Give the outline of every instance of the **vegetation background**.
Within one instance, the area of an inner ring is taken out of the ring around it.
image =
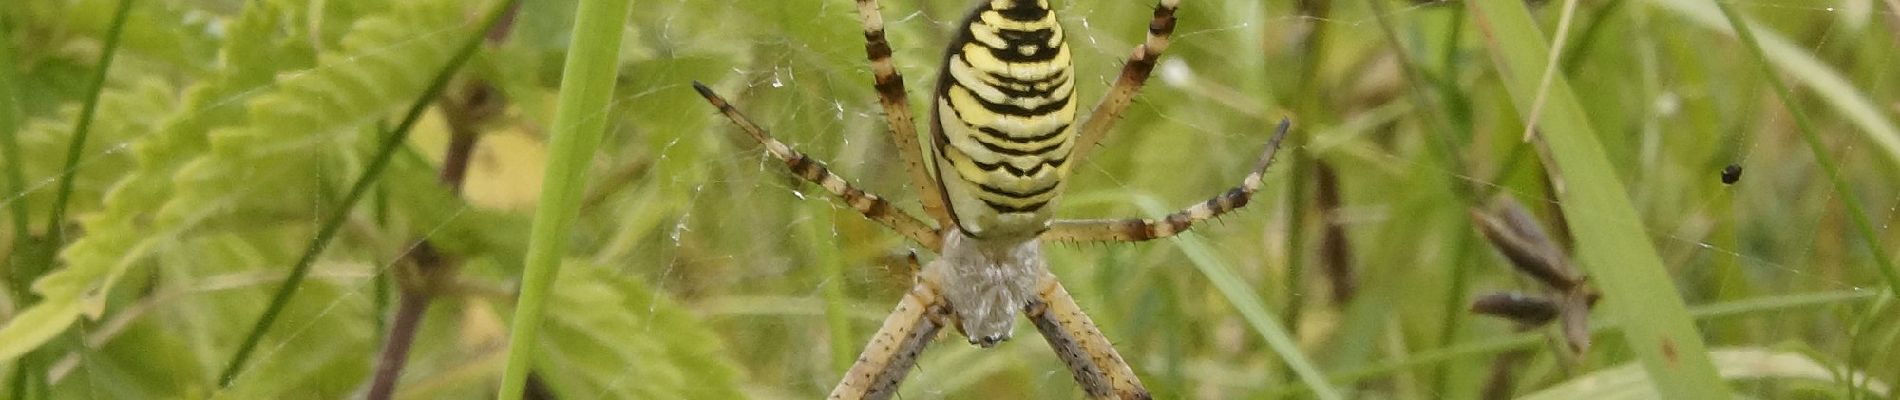
[[[364,396],[408,298],[428,298],[394,394],[401,398],[488,398],[499,382],[532,211],[540,188],[563,57],[571,42],[574,1],[525,1],[424,114],[364,202],[345,205],[346,193],[410,106],[499,2],[447,0],[134,0],[101,89],[94,90],[119,0],[24,0],[0,4],[0,113],[5,174],[0,349],[7,398],[332,398]],[[1052,266],[1157,396],[1167,398],[1307,398],[1325,393],[1287,368],[1290,359],[1311,362],[1333,388],[1355,398],[1474,398],[1489,393],[1575,398],[1651,397],[1626,337],[1603,328],[1652,310],[1598,306],[1590,325],[1602,333],[1587,353],[1570,354],[1554,327],[1527,330],[1466,311],[1472,299],[1494,292],[1544,293],[1479,235],[1469,214],[1499,195],[1517,199],[1565,239],[1557,214],[1592,216],[1610,206],[1559,200],[1525,129],[1493,54],[1545,55],[1505,46],[1465,2],[1186,0],[1162,67],[1098,154],[1078,166],[1058,215],[1082,218],[1150,216],[1200,201],[1238,182],[1280,118],[1291,119],[1295,135],[1250,207],[1174,240],[1053,247]],[[813,398],[829,389],[910,281],[909,244],[788,174],[689,89],[693,80],[708,82],[769,130],[866,188],[916,210],[878,110],[852,1],[639,1],[625,24],[616,84],[599,145],[537,349],[530,394],[566,398]],[[1654,246],[1675,292],[1637,293],[1630,303],[1684,301],[1731,390],[1757,398],[1884,398],[1900,376],[1900,319],[1876,249],[1900,249],[1889,227],[1900,204],[1899,14],[1890,0],[1746,0],[1722,2],[1758,25],[1773,77],[1711,2],[1696,0],[1579,0],[1565,25],[1566,1],[1504,3],[1534,16],[1545,38],[1564,32],[1556,67],[1612,164],[1641,220],[1621,222]],[[932,346],[902,389],[904,398],[1074,398],[1081,394],[1047,346],[1023,330],[1009,344],[983,351],[949,338]],[[1054,1],[1070,34],[1084,104],[1097,100],[1149,23],[1150,2]],[[885,0],[883,14],[914,104],[924,104],[945,41],[967,2]],[[219,378],[330,213],[348,215],[247,363],[222,387]],[[459,194],[437,178],[457,153],[469,157]],[[1809,115],[1828,159],[1816,159],[1790,109]],[[1860,199],[1874,235],[1858,233],[1845,193]],[[1500,387],[1491,376],[1500,357],[1519,359],[1502,370],[1516,385]],[[1795,82],[1792,101],[1775,96],[1773,76]],[[1831,187],[1824,166],[1840,169],[1846,192]],[[1298,353],[1274,352],[1274,338],[1292,338]],[[77,132],[89,132],[74,160],[66,156]],[[1733,163],[1744,173],[1725,185],[1720,172]]]

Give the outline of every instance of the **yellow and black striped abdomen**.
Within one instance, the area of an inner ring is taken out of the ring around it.
[[[1061,27],[1046,0],[991,0],[978,5],[948,48],[933,103],[934,139],[938,178],[959,228],[973,237],[1023,237],[1044,231],[1050,218],[1051,203],[1058,195],[1070,168],[1069,157],[1075,144],[1076,105],[1070,55]]]

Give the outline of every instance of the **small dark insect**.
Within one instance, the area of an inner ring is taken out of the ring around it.
[[[1730,164],[1721,171],[1721,181],[1726,185],[1731,185],[1735,183],[1740,179],[1742,172],[1742,167],[1738,164]]]

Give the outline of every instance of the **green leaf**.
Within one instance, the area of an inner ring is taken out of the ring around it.
[[[1709,354],[1714,361],[1721,376],[1729,380],[1760,379],[1786,379],[1834,382],[1837,377],[1832,369],[1802,354],[1790,352],[1779,352],[1758,348],[1716,349]],[[1605,400],[1666,398],[1654,390],[1656,386],[1637,364],[1625,364],[1620,366],[1594,372],[1520,398],[1520,400],[1556,400],[1579,399]],[[1890,390],[1885,383],[1873,379],[1866,386],[1877,396],[1886,396]],[[1856,373],[1854,380],[1871,379]]]
[[[544,333],[535,345],[538,353],[535,364],[537,376],[547,382],[561,398],[626,398],[721,399],[742,397],[735,382],[740,370],[723,349],[718,334],[665,294],[654,291],[635,279],[619,276],[605,268],[570,259],[558,280],[561,287],[554,291]]]
[[[99,206],[93,199],[100,199],[108,187],[118,181],[123,173],[137,165],[134,155],[119,148],[161,128],[162,119],[177,111],[176,89],[164,81],[147,76],[102,94],[91,128],[91,136],[82,151],[83,157],[74,172],[74,193],[69,208],[76,210],[89,210]],[[64,154],[75,127],[73,123],[79,111],[78,104],[67,104],[54,116],[34,120],[18,132],[22,154],[35,155]],[[53,177],[65,172],[64,157],[21,157],[23,174],[29,177]],[[36,209],[45,209],[54,196],[53,185],[29,183],[19,199],[9,200],[33,203]]]
[[[12,360],[57,336],[78,319],[80,305],[76,302],[63,302],[43,301],[34,306],[26,309],[13,317],[5,328],[0,328],[0,349],[0,359]]]

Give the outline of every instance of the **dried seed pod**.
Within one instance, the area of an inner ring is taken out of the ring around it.
[[[1350,302],[1355,296],[1358,286],[1357,274],[1354,268],[1351,247],[1340,214],[1343,207],[1340,193],[1342,189],[1335,168],[1325,161],[1316,162],[1316,176],[1318,191],[1316,198],[1318,207],[1322,210],[1321,216],[1323,233],[1320,239],[1321,251],[1320,262],[1331,287],[1332,298],[1335,303],[1342,304]]]
[[[1569,291],[1582,283],[1583,279],[1569,264],[1562,246],[1552,241],[1539,222],[1520,204],[1508,197],[1502,197],[1492,205],[1494,210],[1489,213],[1473,210],[1470,215],[1480,231],[1519,271],[1535,278],[1557,291]]]
[[[1558,302],[1542,297],[1530,296],[1515,292],[1485,294],[1473,300],[1469,310],[1477,314],[1494,316],[1510,320],[1526,327],[1542,326],[1557,318],[1562,311]]]
[[[1563,337],[1571,349],[1579,354],[1587,351],[1590,345],[1588,322],[1589,311],[1600,296],[1597,292],[1585,285],[1587,279],[1569,263],[1566,251],[1547,234],[1540,223],[1520,204],[1508,197],[1502,197],[1495,201],[1489,213],[1474,210],[1470,213],[1480,232],[1521,272],[1538,280],[1555,291],[1555,298],[1533,297],[1514,293],[1494,294],[1481,297],[1473,302],[1472,312],[1498,316],[1516,321],[1526,327],[1540,326],[1559,319]]]
[[[1573,351],[1579,354],[1589,351],[1591,340],[1588,324],[1589,313],[1595,303],[1601,297],[1598,292],[1580,286],[1578,290],[1573,290],[1562,294],[1557,306],[1560,316],[1560,323],[1563,336]]]

